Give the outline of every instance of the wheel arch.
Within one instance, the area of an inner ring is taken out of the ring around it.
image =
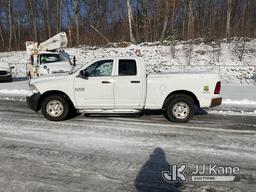
[[[194,100],[195,105],[199,107],[200,109],[200,103],[195,94],[189,91],[185,90],[176,90],[178,91],[174,91],[171,93],[166,97],[162,107],[162,109],[165,109],[168,103],[171,98],[175,97],[175,95],[182,94],[189,96]]]
[[[72,101],[69,96],[65,93],[61,91],[55,90],[50,90],[52,91],[48,91],[42,94],[39,99],[37,106],[38,110],[42,109],[41,108],[42,103],[44,99],[50,96],[55,95],[59,95],[63,97],[69,101],[69,102],[72,106],[73,108],[74,106],[74,105]]]

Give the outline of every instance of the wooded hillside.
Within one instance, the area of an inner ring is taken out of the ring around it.
[[[66,31],[69,39],[69,46],[86,45],[100,45],[112,42],[117,42],[130,41],[134,43],[138,43],[146,41],[151,42],[167,40],[183,40],[201,37],[211,40],[235,36],[252,37],[256,36],[256,0],[0,0],[0,51],[24,49],[24,42],[28,40],[43,41],[55,34],[61,31]]]

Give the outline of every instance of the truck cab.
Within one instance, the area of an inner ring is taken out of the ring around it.
[[[71,71],[75,65],[75,57],[71,58],[71,57],[68,53],[63,50],[63,48],[67,47],[68,41],[67,42],[67,37],[65,32],[62,32],[49,39],[46,41],[39,44],[39,46],[37,42],[26,42],[26,48],[27,52],[30,56],[28,61],[27,64],[27,75],[29,79],[31,79],[44,75],[46,75],[58,73],[64,73],[71,72]]]
[[[27,64],[27,76],[31,79],[41,76],[46,75],[60,73],[70,73],[75,64],[75,60],[74,56],[73,58],[67,53],[63,51],[58,51],[60,52],[41,52],[37,53],[39,54],[31,55]]]

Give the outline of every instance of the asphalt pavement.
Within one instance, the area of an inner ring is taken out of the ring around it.
[[[94,192],[133,191],[214,191],[255,191],[256,185],[256,116],[233,114],[208,114],[203,112],[195,116],[192,121],[187,124],[175,124],[168,121],[160,114],[138,116],[91,116],[79,115],[69,120],[61,122],[50,122],[43,118],[42,114],[37,114],[28,109],[24,101],[0,100],[0,192],[19,192],[23,191],[50,192],[56,191],[63,192],[90,191]],[[235,182],[192,182],[191,178],[196,165],[216,165],[216,167],[223,167],[227,166],[239,168],[239,173],[235,175]],[[187,168],[185,172],[186,180],[181,182],[167,181],[162,177],[162,171],[169,171],[171,166],[186,162]]]

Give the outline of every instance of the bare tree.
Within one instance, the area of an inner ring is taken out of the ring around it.
[[[45,0],[46,10],[47,24],[47,26],[48,38],[52,37],[51,36],[51,32],[52,34],[51,29],[50,16],[51,16],[50,13],[49,4],[49,0]]]
[[[80,1],[78,0],[74,0],[75,16],[76,32],[76,45],[79,46],[80,42],[80,30],[79,23],[80,7]]]
[[[142,37],[144,37],[143,40],[145,41],[149,41],[150,39],[150,30],[149,23],[150,25],[149,9],[149,4],[148,0],[142,0],[142,17],[141,15],[142,23],[143,33]]]
[[[244,3],[242,11],[242,16],[240,18],[240,26],[242,31],[242,35],[246,33],[248,18],[246,17],[248,14],[248,0],[244,0]]]
[[[128,16],[129,27],[130,41],[133,43],[135,43],[135,39],[133,33],[133,29],[132,25],[133,27],[132,23],[133,19],[131,6],[130,1],[131,0],[127,0],[127,4]]]
[[[104,35],[96,28],[92,25],[89,26],[95,31],[108,43],[110,43],[110,40]]]
[[[0,19],[0,36],[2,44],[1,42],[2,46],[3,50],[5,47],[5,43],[4,39],[2,26],[1,21]]]
[[[33,29],[32,32],[33,30],[33,39],[34,41],[38,41],[37,34],[37,29],[35,21],[34,13],[33,4],[31,0],[25,0],[27,8],[27,10],[29,18],[30,27],[34,28]]]
[[[173,34],[174,32],[174,27],[175,21],[176,7],[176,0],[173,0],[172,3],[172,19],[171,22],[172,20],[171,28]]]
[[[62,26],[62,0],[57,0],[56,7],[57,5],[56,9],[57,7],[56,11],[57,9],[56,13],[57,11],[56,16],[57,28],[57,32],[58,34],[61,30]]]
[[[166,7],[165,11],[165,15],[164,22],[161,35],[160,41],[163,42],[165,35],[166,30],[169,19],[169,14],[170,10],[169,12],[170,6],[169,0],[165,0],[165,7]]]
[[[226,37],[229,38],[230,38],[231,33],[230,26],[231,18],[232,4],[232,0],[227,0],[228,5],[227,6],[227,15],[226,30]]]
[[[12,20],[13,22],[12,13],[12,0],[9,0],[8,3],[8,10],[9,26],[9,40],[8,49],[10,52],[12,48],[12,44],[13,30],[13,24]]]
[[[188,38],[194,38],[195,34],[195,21],[193,9],[193,1],[191,0],[189,0],[188,7],[188,30],[187,28],[188,32]]]
[[[17,36],[18,41],[17,46],[18,44],[18,50],[20,50],[21,46],[20,47],[21,43],[21,21],[20,14],[21,13],[17,12],[17,25],[18,25],[17,29],[18,37]]]

